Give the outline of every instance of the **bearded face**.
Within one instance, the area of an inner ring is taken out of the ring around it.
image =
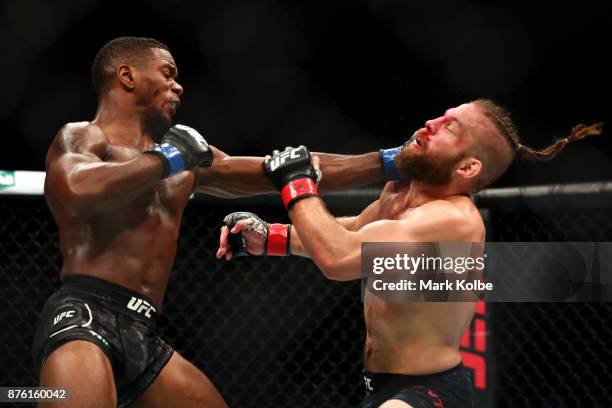
[[[417,152],[415,146],[416,140],[412,139],[403,146],[401,151],[395,158],[401,178],[423,182],[434,185],[443,185],[451,182],[456,167],[464,157],[464,153],[459,153],[451,155],[421,151]]]

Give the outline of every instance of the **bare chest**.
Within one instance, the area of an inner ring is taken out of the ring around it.
[[[193,181],[193,174],[186,172],[183,174],[179,174],[173,177],[160,181],[158,185],[150,190],[144,193],[125,208],[128,213],[132,212],[150,216],[180,216],[192,191]]]

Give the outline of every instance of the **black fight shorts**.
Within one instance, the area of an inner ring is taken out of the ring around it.
[[[88,276],[79,275],[65,278],[62,287],[48,299],[42,311],[36,330],[32,351],[36,372],[39,373],[46,358],[60,346],[74,340],[84,340],[95,344],[106,354],[112,366],[117,393],[118,407],[125,407],[136,399],[153,382],[175,351],[157,335],[157,322],[159,314],[151,300],[142,295],[104,280]]]
[[[374,373],[364,372],[364,382],[366,390],[366,394],[362,408],[375,408],[389,400],[400,400],[415,408],[468,408],[474,406],[474,398],[471,380],[464,366],[461,364],[446,371],[434,374],[413,376],[409,375]]]

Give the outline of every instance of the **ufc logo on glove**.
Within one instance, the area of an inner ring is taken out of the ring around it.
[[[295,159],[301,157],[298,151],[300,149],[298,148],[296,149],[292,149],[289,151],[285,151],[273,158],[271,163],[270,165],[271,171],[275,171],[279,166],[285,163],[285,162],[288,158],[293,159]]]

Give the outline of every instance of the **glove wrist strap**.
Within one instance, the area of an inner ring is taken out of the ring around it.
[[[266,246],[266,255],[271,256],[286,256],[290,254],[290,240],[291,224],[269,224],[268,229],[268,233]]]
[[[400,151],[401,151],[402,147],[395,147],[397,148],[385,149],[380,149],[380,156],[381,164],[384,170],[387,180],[392,181],[396,181],[400,179],[399,173],[395,163],[395,158]]]
[[[166,165],[165,170],[163,177],[164,178],[174,175],[181,172],[185,170],[185,164],[182,156],[179,150],[175,147],[167,143],[160,144],[156,144],[146,153],[152,153],[156,154],[160,156],[164,159]]]
[[[315,182],[313,179],[305,177],[293,180],[284,186],[280,192],[282,200],[286,208],[289,209],[297,200],[312,196],[318,196],[318,190]]]

